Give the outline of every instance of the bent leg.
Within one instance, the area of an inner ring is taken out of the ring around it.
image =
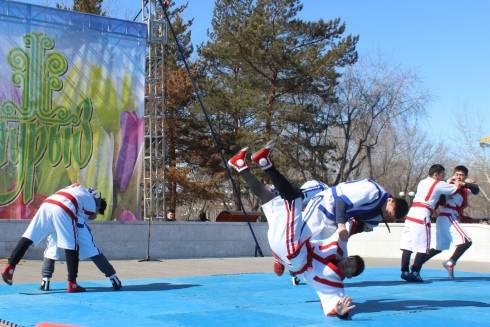
[[[9,256],[8,263],[11,265],[17,265],[19,261],[23,258],[28,249],[33,243],[33,241],[25,237],[22,237],[18,242],[16,246],[12,252],[10,258]]]
[[[105,256],[102,253],[97,255],[90,258],[101,272],[107,277],[110,277],[116,274],[116,272],[113,266],[112,265]]]

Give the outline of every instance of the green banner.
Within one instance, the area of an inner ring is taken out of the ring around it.
[[[145,25],[102,17],[0,0],[0,36],[3,40],[0,45],[0,219],[30,219],[44,199],[59,189],[76,182],[98,189],[108,201],[108,209],[105,216],[97,219],[116,219],[126,221],[140,219],[140,182],[143,156],[144,126],[144,102],[146,31]]]

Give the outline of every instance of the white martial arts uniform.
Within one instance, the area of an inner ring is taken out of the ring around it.
[[[50,196],[43,202],[31,221],[23,236],[33,241],[35,247],[50,234],[57,248],[73,250],[77,249],[78,241],[77,213],[82,212],[88,215],[95,215],[95,201],[91,193],[87,189],[75,184],[60,190]]]
[[[339,239],[338,233],[333,233],[330,238],[323,240],[313,240],[310,242],[311,246],[309,249],[310,253],[308,266],[303,272],[303,276],[307,283],[314,288],[321,301],[323,311],[325,315],[336,315],[335,309],[338,302],[344,295],[344,288],[343,281],[345,277],[337,266],[338,261],[347,256],[347,244]]]
[[[379,184],[369,179],[363,179],[363,180],[344,182],[320,192],[310,200],[303,213],[304,219],[306,222],[310,219],[318,219],[323,220],[326,227],[331,230],[330,234],[334,232],[337,227],[336,223],[337,221],[335,211],[336,201],[341,198],[346,204],[345,217],[339,217],[346,221],[353,217],[364,224],[364,231],[368,231],[375,227],[383,220],[382,213],[382,207],[390,196]]]
[[[79,254],[79,260],[85,260],[91,258],[102,253],[97,246],[95,242],[90,228],[87,220],[79,215],[77,224],[78,230]],[[47,241],[47,246],[44,252],[44,257],[51,259],[56,261],[61,259],[61,252],[51,236],[48,236]]]
[[[88,259],[101,253],[100,249],[96,245],[90,228],[88,224],[88,221],[95,218],[96,214],[96,206],[93,194],[91,194],[89,190],[85,189],[90,195],[90,197],[84,197],[79,201],[83,201],[82,206],[77,212],[78,243],[79,247],[79,259],[82,260]],[[61,260],[61,253],[60,248],[57,247],[54,238],[50,235],[47,239],[47,246],[44,252],[44,257],[54,260]]]
[[[320,220],[311,219],[307,224],[303,220],[302,210],[308,201],[327,186],[321,182],[313,181],[309,181],[302,185],[303,198],[299,198],[293,201],[287,201],[278,196],[263,205],[262,208],[268,222],[268,240],[272,251],[275,258],[280,260],[293,273],[302,269],[305,265],[307,261],[307,253],[308,241],[324,229],[324,223]]]
[[[472,240],[459,223],[461,217],[464,209],[467,205],[467,198],[471,191],[467,188],[463,188],[447,198],[446,204],[441,208],[440,208],[436,223],[436,242],[435,249],[440,251],[449,249],[453,241],[456,246]]]
[[[437,180],[431,177],[427,177],[419,182],[415,196],[410,209],[405,220],[404,229],[402,233],[400,244],[401,249],[413,252],[424,253],[429,251],[431,234],[430,230],[430,218],[438,203],[441,195],[449,196],[454,194],[458,191],[458,187],[443,181]]]

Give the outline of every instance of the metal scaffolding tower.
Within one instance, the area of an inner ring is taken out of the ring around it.
[[[165,58],[167,42],[167,27],[162,7],[158,0],[142,0],[142,6],[143,22],[147,24],[148,30],[148,40],[146,62],[145,105],[145,145],[143,177],[143,187],[144,191],[143,198],[143,216],[144,220],[164,219],[166,210],[166,178],[165,174],[166,158],[165,120],[166,104]]]

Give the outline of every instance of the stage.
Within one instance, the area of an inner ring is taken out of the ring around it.
[[[407,283],[399,279],[399,270],[397,266],[381,267],[368,267],[361,276],[346,281],[346,293],[352,296],[357,307],[348,323],[338,319],[323,316],[318,297],[309,285],[292,286],[289,276],[277,277],[271,273],[237,273],[213,275],[201,268],[218,259],[204,260],[187,260],[187,269],[192,268],[194,262],[195,271],[189,277],[139,278],[124,279],[124,273],[120,273],[124,287],[120,292],[113,291],[108,280],[99,278],[89,281],[80,279],[80,284],[88,288],[88,293],[68,294],[65,290],[65,281],[52,282],[52,292],[38,291],[38,283],[16,283],[11,287],[4,284],[0,285],[0,318],[24,326],[32,326],[40,322],[52,322],[85,326],[303,326],[345,325],[378,326],[422,325],[427,326],[459,326],[463,325],[484,326],[490,317],[490,300],[486,291],[490,286],[490,274],[484,273],[456,271],[455,281],[446,280],[446,270],[429,268],[423,270],[422,276],[427,280],[422,284]],[[133,275],[147,276],[158,273],[156,268],[152,273],[146,270],[164,265],[169,272],[177,261],[133,263]],[[267,270],[271,267],[268,258],[250,259]],[[57,281],[65,274],[65,265],[57,265]],[[246,257],[230,263],[240,270],[239,262],[246,263]],[[91,263],[84,263],[83,269],[89,269]],[[245,271],[254,270],[244,267]],[[19,266],[19,270],[28,268]]]

